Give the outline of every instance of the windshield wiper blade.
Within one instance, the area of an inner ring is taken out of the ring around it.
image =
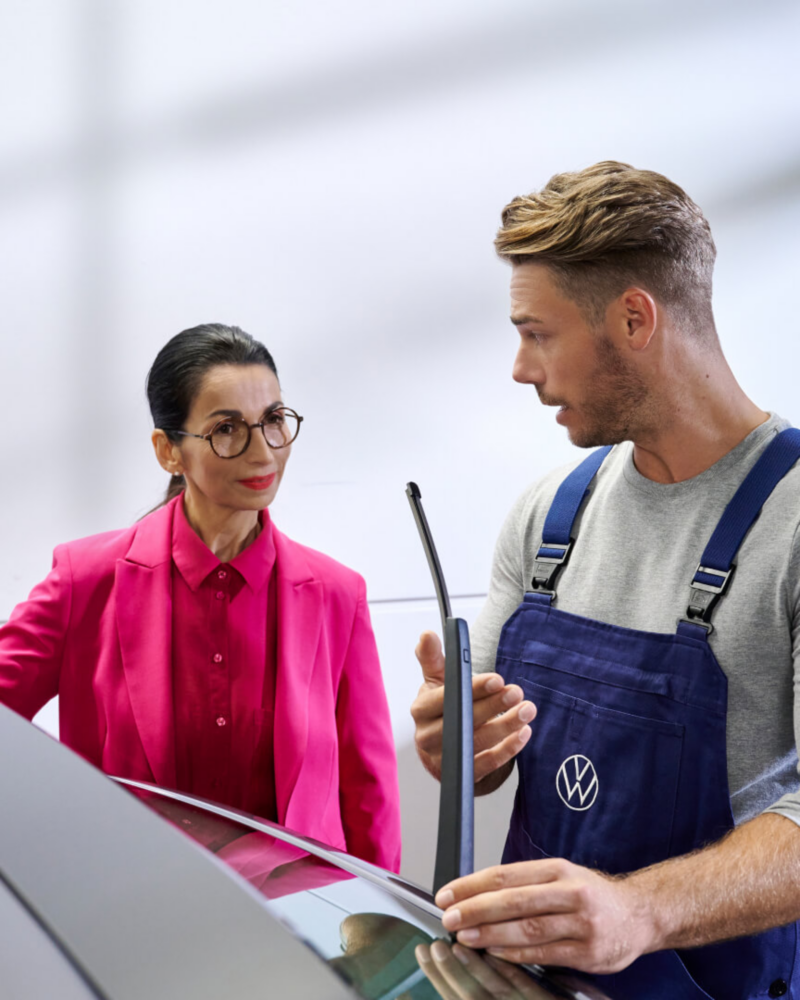
[[[433,886],[434,893],[453,879],[472,873],[474,869],[474,797],[472,681],[469,633],[467,623],[462,619],[453,617],[447,590],[436,550],[421,502],[420,489],[411,481],[406,487],[406,492],[422,542],[433,579],[442,620],[445,660],[442,760],[438,834]]]

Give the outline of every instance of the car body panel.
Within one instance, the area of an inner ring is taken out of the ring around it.
[[[2,1000],[41,1000],[46,997],[57,997],[61,1000],[97,1000],[98,995],[20,898],[4,881],[0,880],[0,979]]]
[[[353,995],[336,976],[266,910],[261,896],[209,853],[195,846],[82,759],[0,705],[0,804],[0,874],[100,994],[114,1000],[157,1000],[191,995],[194,1000],[217,1000],[221,996],[258,1000],[270,996],[340,1000]]]

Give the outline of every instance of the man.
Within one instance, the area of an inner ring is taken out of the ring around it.
[[[584,461],[550,475],[524,493],[511,512],[497,544],[488,601],[473,630],[476,795],[493,791],[518,764],[519,786],[502,865],[446,885],[437,896],[445,926],[463,943],[517,962],[563,965],[594,973],[614,997],[800,997],[797,921],[800,913],[800,813],[792,707],[794,664],[800,661],[799,433],[746,398],[722,355],[710,305],[715,246],[703,214],[681,189],[661,175],[606,161],[578,173],[555,175],[540,193],[514,199],[504,210],[495,249],[511,266],[511,318],[521,337],[512,377],[533,386],[577,447],[598,448]],[[426,632],[417,649],[425,680],[413,707],[420,759],[438,777],[440,763],[443,659],[437,636]]]

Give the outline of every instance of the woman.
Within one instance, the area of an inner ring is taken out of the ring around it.
[[[275,364],[266,348],[238,328],[212,324],[180,332],[160,351],[147,378],[147,392],[155,428],[152,439],[158,462],[172,476],[165,503],[132,527],[58,546],[51,573],[14,612],[0,632],[0,700],[30,719],[54,695],[59,694],[61,740],[108,773],[165,785],[244,809],[395,871],[399,868],[400,826],[395,754],[363,578],[329,558],[288,539],[274,527],[266,509],[276,495],[302,418],[283,405]]]

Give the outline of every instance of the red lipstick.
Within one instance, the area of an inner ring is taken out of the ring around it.
[[[262,491],[267,489],[271,486],[275,479],[276,474],[274,473],[268,476],[254,477],[238,481],[244,486],[255,491]]]

